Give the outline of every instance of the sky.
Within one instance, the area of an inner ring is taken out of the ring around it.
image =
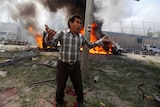
[[[107,4],[107,0],[103,0],[101,4],[102,4],[102,7],[99,13],[98,12],[98,16],[102,18],[104,21],[102,29],[104,30],[122,32],[122,30],[120,30],[120,27],[123,27],[123,30],[127,31],[124,33],[133,33],[133,31],[131,29],[130,31],[126,28],[130,27],[129,28],[135,27],[134,30],[137,34],[143,35],[143,31],[142,30],[144,26],[145,28],[145,32],[147,32],[150,28],[151,32],[155,32],[160,29],[160,14],[158,14],[160,9],[160,0],[142,0],[138,1],[132,0],[112,0],[112,2],[108,3]],[[118,27],[117,29],[115,28]],[[119,28],[118,26],[119,24]]]
[[[133,21],[131,20],[136,21],[155,21],[160,22],[160,14],[159,16],[158,12],[160,9],[159,4],[160,6],[160,0],[140,0],[139,2],[134,0],[113,0],[114,3],[107,5],[106,5],[107,0],[103,0],[102,2],[103,8],[101,12],[101,17],[103,17],[102,15],[104,15],[104,17],[108,18],[108,19],[110,22],[115,21],[115,22],[118,21]],[[109,7],[107,8],[109,8],[107,12],[110,12],[105,14],[107,6]],[[122,16],[124,16],[120,18],[118,17],[117,16],[117,15]],[[107,17],[108,13],[110,15]]]
[[[143,0],[139,1],[139,3],[134,3],[134,5],[132,5],[136,8],[134,8],[135,14],[135,16],[132,16],[130,20],[134,20],[147,21],[155,21],[160,22],[160,15],[158,13],[160,9],[159,4],[160,6],[160,0]]]
[[[103,21],[102,30],[108,30],[110,29],[109,24],[112,24],[112,28],[114,25],[114,23],[121,23],[124,25],[131,26],[130,22],[135,22],[134,25],[138,22],[137,26],[138,25],[142,27],[142,22],[153,22],[158,23],[160,22],[160,16],[159,12],[160,8],[160,0],[142,0],[138,1],[134,0],[94,0],[95,4],[98,8],[96,12],[94,12],[94,16]],[[68,15],[65,8],[59,8],[55,11],[51,11],[45,8],[44,6],[40,5],[39,0],[0,0],[1,1],[0,12],[0,22],[13,22],[20,23],[26,28],[30,25],[34,27],[38,30],[43,30],[45,24],[47,24],[57,30],[61,30],[67,28],[67,20],[66,16]],[[22,15],[22,12],[20,15],[20,10],[22,10],[26,7],[22,7],[25,6],[22,4],[26,3],[27,4],[27,2],[32,2],[32,5],[28,4],[28,5],[24,5],[30,7],[28,10],[29,11],[28,14]],[[32,16],[31,14],[30,16],[29,12],[32,13]],[[126,22],[130,23],[130,24],[126,24]],[[33,8],[36,6],[36,9]],[[35,14],[33,14],[33,13],[37,13]],[[158,25],[155,26],[159,26],[159,24]]]

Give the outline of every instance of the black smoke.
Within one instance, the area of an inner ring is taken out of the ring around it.
[[[36,5],[34,3],[28,2],[29,3],[18,5],[17,8],[22,11],[19,12],[19,14],[21,18],[20,19],[20,23],[23,23],[23,25],[26,25],[24,26],[28,28],[28,26],[32,26],[32,27],[36,28],[37,24],[38,23],[36,19],[37,15]]]
[[[41,0],[40,2],[47,8],[52,12],[56,12],[57,10],[62,8],[66,8],[68,13],[67,14],[68,16],[66,17],[69,17],[74,14],[81,14],[84,19],[85,15],[86,3],[86,0]]]
[[[74,14],[81,14],[83,19],[85,18],[86,2],[86,0],[41,0],[41,3],[52,12],[56,12],[57,10],[62,8],[66,8],[68,13],[66,14],[68,15],[67,18]],[[93,15],[93,22],[94,22],[98,25],[95,30],[98,32],[97,36],[100,37],[104,36],[103,35],[103,32],[102,34],[101,29],[103,22],[102,20],[96,19]],[[93,13],[96,12],[97,12],[98,8],[96,5],[93,5]]]
[[[19,23],[21,23],[27,31],[30,26],[34,28],[37,32],[40,29],[38,25],[39,21],[38,20],[38,14],[41,10],[37,8],[37,4],[41,4],[44,8],[43,9],[47,10],[50,14],[55,13],[60,9],[66,9],[67,14],[66,19],[68,19],[71,15],[76,14],[81,14],[84,21],[85,17],[86,3],[86,0],[47,0],[29,1],[29,0],[25,2],[18,2],[12,5],[10,5],[11,11],[11,15],[12,19]],[[93,16],[93,21],[98,24],[98,28],[97,28],[99,32],[101,31],[101,29],[103,22],[100,20],[99,20]],[[93,5],[93,13],[96,12],[97,12],[98,8],[97,9],[96,5]],[[45,17],[47,16],[42,16]],[[54,18],[53,16],[52,18]],[[98,33],[100,34],[102,33]]]
[[[23,3],[19,3],[15,4],[15,7],[11,6],[10,5],[11,10],[10,14],[13,20],[23,25],[24,28],[27,29],[30,27],[32,27],[36,29],[38,29],[37,26],[38,22],[37,19],[37,15],[38,11],[36,7],[36,4],[33,2],[27,2]]]

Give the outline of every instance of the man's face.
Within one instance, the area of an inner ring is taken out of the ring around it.
[[[74,22],[70,22],[70,29],[72,33],[76,34],[80,32],[82,25],[82,23],[80,19],[76,18],[75,18]]]

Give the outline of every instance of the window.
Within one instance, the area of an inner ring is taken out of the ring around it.
[[[8,32],[8,35],[13,36],[17,36],[12,32]]]
[[[7,32],[0,32],[0,35],[7,35]]]
[[[156,46],[149,46],[152,48],[156,48]]]

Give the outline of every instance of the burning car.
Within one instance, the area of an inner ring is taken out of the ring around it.
[[[120,47],[118,43],[112,42],[114,41],[109,40],[108,42],[102,43],[105,45],[101,46],[97,46],[93,48],[89,49],[89,53],[94,54],[121,54],[123,52],[123,48]],[[58,49],[60,46],[60,44],[54,45],[50,44],[50,46],[48,43],[48,46],[45,42],[45,39],[44,39],[47,33],[45,30],[43,33],[42,46],[43,50],[50,51],[54,50],[58,50]],[[98,40],[95,32],[94,31],[94,27],[91,28],[93,29],[90,35],[90,42],[94,42]],[[79,33],[84,34],[84,30],[82,29],[83,30]],[[79,50],[81,51],[84,49],[82,48]],[[92,26],[95,26],[93,22]],[[104,34],[103,37],[105,36]]]
[[[121,47],[120,46],[118,43],[112,41],[110,42],[104,43],[104,46],[103,47],[106,51],[112,53],[110,54],[115,54],[120,55],[123,51],[124,49]]]
[[[102,46],[97,46],[93,48],[89,49],[89,53],[94,54],[121,54],[123,52],[123,48],[120,47],[119,44],[112,41],[108,39],[108,41],[102,44],[105,44]],[[52,51],[58,50],[56,51],[60,50],[58,49],[60,46],[60,44],[56,44],[54,43],[50,44],[46,44],[45,41],[45,37],[47,34],[47,30],[43,32],[42,46],[43,50],[48,51],[48,50],[50,51],[54,50]],[[94,42],[98,40],[98,39],[95,32],[94,28],[95,24],[93,22],[92,27],[92,31],[90,35],[90,42]],[[82,29],[80,33],[83,35],[84,33],[84,29]],[[108,36],[103,35],[102,37],[106,37]],[[81,51],[84,49],[82,48],[79,50]],[[53,44],[55,45],[52,45]]]

